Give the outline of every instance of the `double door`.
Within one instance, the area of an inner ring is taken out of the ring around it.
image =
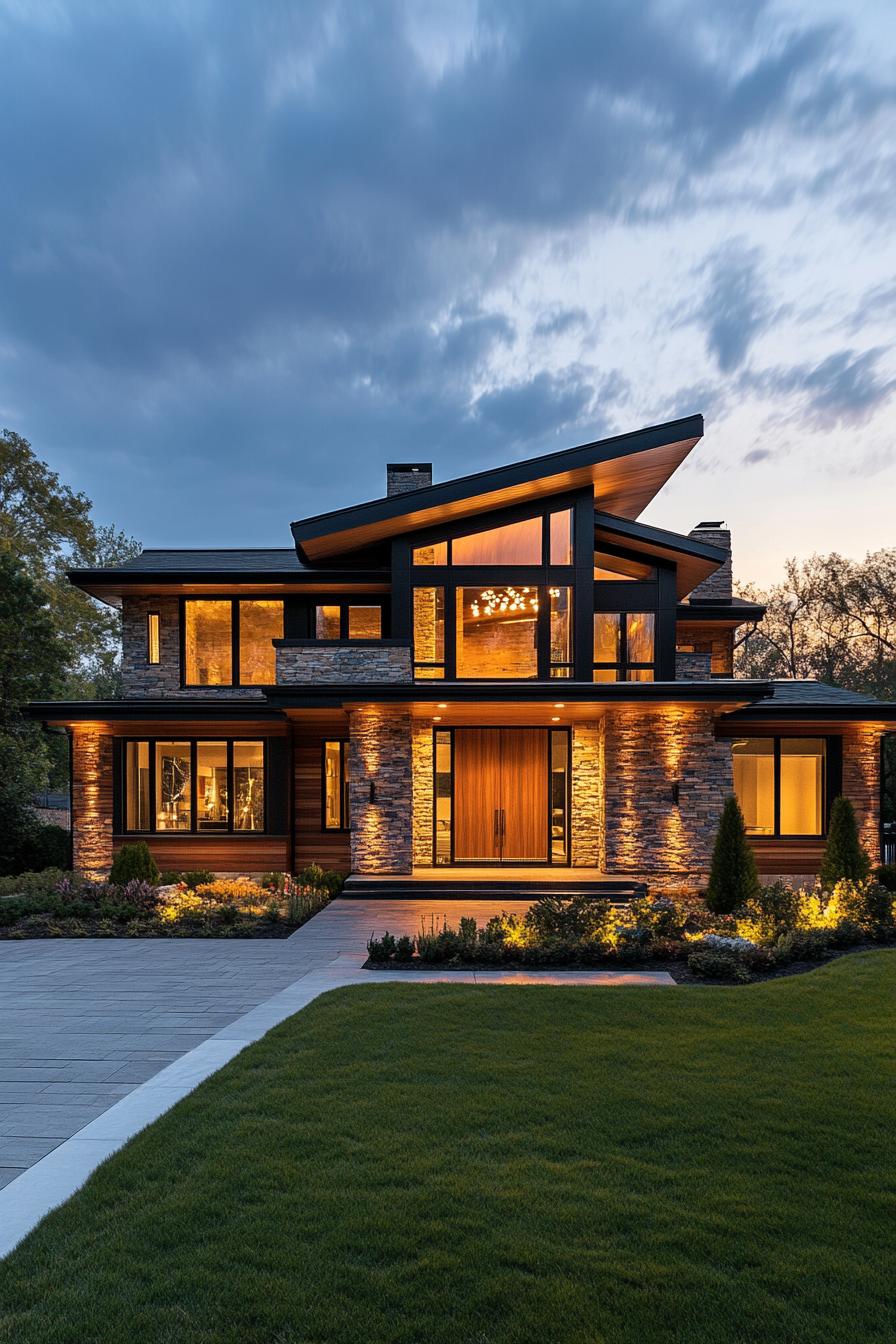
[[[454,861],[461,863],[547,863],[549,856],[550,835],[549,786],[549,733],[541,728],[457,728],[454,737]]]

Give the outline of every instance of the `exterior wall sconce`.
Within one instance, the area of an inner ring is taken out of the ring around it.
[[[369,802],[372,804],[376,802],[376,785],[374,779],[369,779]]]
[[[673,804],[677,806],[680,802],[680,782],[676,780],[671,783],[670,790],[670,797]]]

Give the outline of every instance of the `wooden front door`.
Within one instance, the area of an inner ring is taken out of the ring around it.
[[[457,728],[454,741],[454,861],[466,863],[487,862],[540,863],[548,861],[548,734],[539,728]]]

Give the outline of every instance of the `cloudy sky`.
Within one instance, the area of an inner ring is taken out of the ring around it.
[[[289,519],[383,493],[385,460],[433,459],[438,479],[702,410],[707,437],[647,512],[647,520],[684,531],[702,518],[725,518],[733,526],[739,577],[773,581],[787,555],[896,545],[896,358],[892,334],[896,310],[896,11],[891,0],[542,0],[264,4],[0,0],[3,100],[0,147],[4,197],[0,235],[0,423],[21,432],[66,480],[95,499],[97,513],[152,545],[289,545]]]

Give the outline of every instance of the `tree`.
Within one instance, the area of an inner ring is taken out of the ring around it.
[[[0,431],[0,553],[14,556],[43,595],[52,631],[59,639],[46,642],[47,651],[55,650],[59,659],[53,694],[74,699],[113,698],[120,693],[120,616],[117,610],[103,605],[69,583],[65,570],[118,564],[134,556],[140,549],[137,542],[112,527],[97,527],[91,516],[92,504],[84,493],[71,491],[48,466],[37,458],[27,440],[11,430]],[[59,788],[67,782],[68,757],[63,740],[54,737],[48,741],[51,783]]]
[[[886,549],[868,554],[863,561],[852,561],[835,553],[825,556],[814,555],[804,562],[787,561],[784,582],[764,592],[749,584],[740,588],[741,595],[767,604],[767,614],[759,626],[746,632],[737,651],[737,674],[762,678],[775,677],[817,678],[829,683],[884,698],[896,698],[896,549]]]
[[[852,803],[841,794],[834,802],[831,809],[827,839],[820,871],[820,879],[824,887],[830,888],[843,878],[861,882],[870,872],[870,859],[860,842],[856,817]]]
[[[21,856],[35,845],[39,825],[31,805],[32,795],[47,786],[50,758],[40,727],[24,718],[21,707],[27,700],[44,698],[57,693],[69,667],[69,649],[56,629],[45,592],[29,577],[23,564],[8,551],[0,550],[0,872],[17,871]]]
[[[730,913],[757,895],[760,887],[755,857],[747,839],[744,820],[737,798],[732,795],[726,798],[721,816],[714,846],[706,902],[710,910],[718,914]]]

